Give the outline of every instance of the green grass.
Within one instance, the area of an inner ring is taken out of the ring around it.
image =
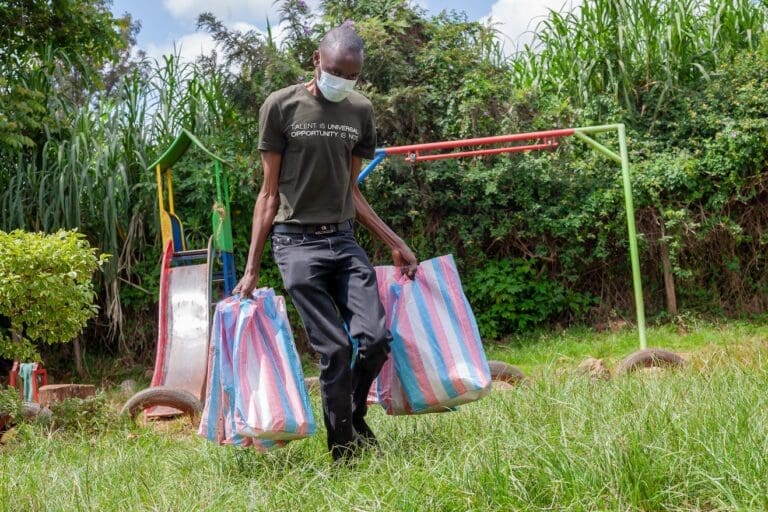
[[[533,375],[551,368],[576,366],[586,358],[591,357],[604,359],[612,365],[640,348],[636,327],[627,326],[614,332],[596,332],[592,329],[578,328],[555,332],[546,332],[512,338],[508,342],[492,344],[486,347],[487,359],[504,361],[516,366],[527,374]],[[727,353],[740,351],[744,347],[764,343],[768,338],[768,318],[760,317],[751,322],[735,321],[720,323],[692,320],[685,326],[668,324],[650,327],[647,331],[648,347],[661,348],[681,353],[723,351]]]
[[[693,364],[681,371],[623,376],[607,382],[591,382],[571,370],[584,355],[620,357],[634,349],[632,333],[589,335],[580,347],[570,347],[579,334],[552,335],[527,348],[521,344],[493,347],[489,355],[526,366],[534,375],[531,385],[494,393],[453,413],[388,418],[377,406],[371,411],[371,423],[382,441],[382,453],[367,454],[353,467],[335,467],[326,453],[323,432],[266,455],[254,451],[215,446],[196,437],[187,419],[147,426],[118,425],[97,436],[49,432],[42,426],[26,425],[7,434],[0,450],[0,505],[5,510],[326,510],[330,511],[599,510],[768,510],[768,394],[766,326],[737,323],[724,326],[704,326],[683,337],[665,328],[651,330],[661,346],[690,351]],[[622,349],[595,351],[613,344]]]

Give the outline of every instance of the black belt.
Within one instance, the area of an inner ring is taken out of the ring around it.
[[[273,233],[283,234],[290,233],[295,234],[299,233],[304,234],[311,234],[320,235],[331,234],[340,231],[345,231],[352,230],[353,226],[353,222],[351,219],[337,224],[332,223],[318,224],[298,224],[278,223],[273,225],[272,229]]]

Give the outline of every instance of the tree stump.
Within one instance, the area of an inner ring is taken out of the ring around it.
[[[60,402],[67,398],[80,398],[82,399],[95,396],[96,389],[94,385],[78,384],[54,384],[39,387],[39,402],[41,407],[48,407],[52,403]]]

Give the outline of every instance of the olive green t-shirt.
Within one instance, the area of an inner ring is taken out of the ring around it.
[[[343,101],[335,103],[313,95],[302,83],[273,92],[261,107],[259,117],[259,150],[283,153],[279,181],[280,204],[274,223],[316,224],[339,223],[355,217],[350,169],[351,157],[373,158],[375,150],[376,140],[373,110],[369,99],[354,91]]]

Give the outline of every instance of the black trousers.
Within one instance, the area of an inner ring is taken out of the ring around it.
[[[311,344],[320,357],[320,381],[325,425],[327,430],[329,451],[335,455],[341,449],[352,446],[358,436],[354,425],[365,425],[363,419],[367,412],[366,398],[370,387],[387,358],[391,337],[385,326],[385,312],[378,296],[376,275],[366,255],[357,243],[351,228],[324,235],[297,233],[272,233],[272,246],[274,258],[281,272],[284,285],[303,321]]]

